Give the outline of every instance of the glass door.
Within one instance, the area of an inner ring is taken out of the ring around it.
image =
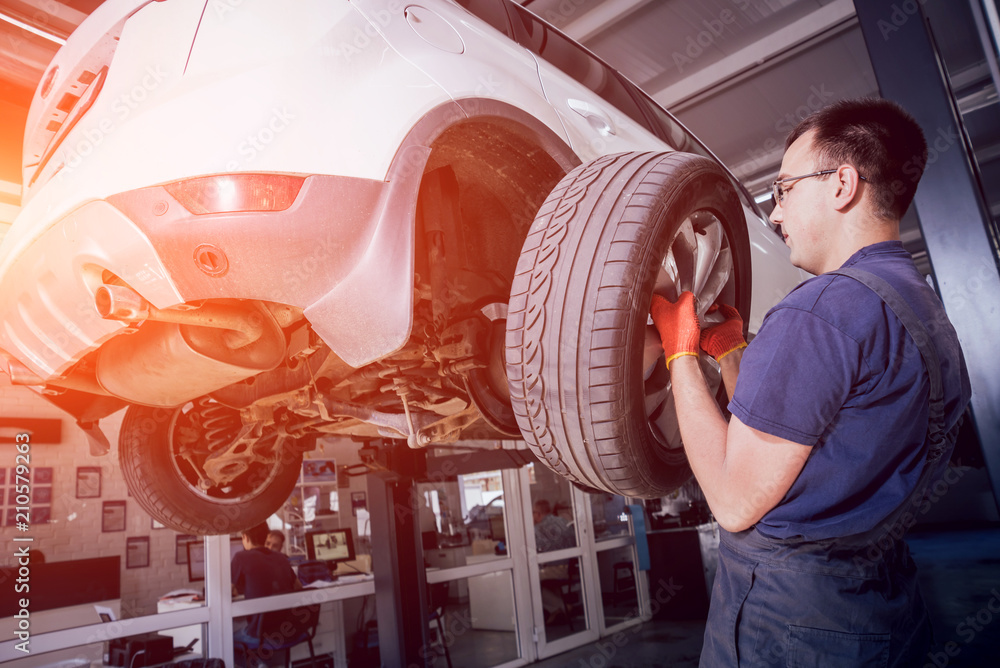
[[[604,636],[640,622],[641,613],[647,599],[645,588],[646,579],[639,574],[632,521],[628,505],[629,501],[624,497],[607,493],[587,494],[580,492],[589,511],[591,531],[587,536],[593,543],[587,550],[595,557],[595,571],[594,588],[598,592],[599,608],[598,618],[600,635]]]
[[[526,513],[531,515],[531,525],[525,527],[533,619],[532,636],[536,644],[538,658],[545,658],[597,639],[599,635],[599,623],[594,613],[597,596],[593,583],[593,555],[584,548],[590,543],[588,513],[582,501],[583,495],[563,479],[540,464],[529,464],[520,470],[521,493]]]
[[[429,645],[423,651],[428,666],[435,668],[458,666],[473,668],[491,668],[523,665],[515,597],[516,589],[515,562],[510,555],[510,525],[520,526],[518,521],[511,521],[511,514],[521,512],[520,501],[511,489],[517,485],[506,471],[486,471],[445,477],[418,484],[415,502],[419,518],[426,571]]]

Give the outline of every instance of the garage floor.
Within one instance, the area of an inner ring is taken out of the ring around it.
[[[995,528],[912,534],[907,538],[921,573],[921,583],[934,624],[935,646],[927,661],[927,666],[978,668],[998,665],[1000,654],[1000,527]],[[649,622],[628,633],[628,641],[620,647],[605,639],[532,665],[546,668],[568,667],[639,668],[658,668],[665,666],[684,668],[697,666],[704,628],[704,622]]]

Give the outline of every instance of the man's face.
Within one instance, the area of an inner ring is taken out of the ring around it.
[[[283,544],[283,540],[279,537],[270,533],[267,538],[265,542],[265,547],[270,550],[275,551],[281,551]]]
[[[776,205],[770,216],[772,222],[779,225],[786,244],[790,250],[790,260],[793,265],[814,274],[824,273],[828,253],[832,246],[833,221],[828,214],[827,193],[831,186],[830,179],[837,177],[833,174],[826,177],[813,177],[784,183],[785,192],[784,201]],[[810,131],[797,139],[784,154],[778,179],[810,174],[827,166],[820,164],[812,146],[814,132]]]

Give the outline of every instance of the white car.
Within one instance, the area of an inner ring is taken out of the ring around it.
[[[647,311],[652,294],[694,290],[701,314],[717,299],[736,305],[753,331],[765,312],[803,277],[788,264],[786,249],[743,188],[674,118],[605,63],[510,0],[427,0],[416,6],[393,0],[300,0],[295,3],[186,0],[108,0],[86,19],[48,66],[30,108],[24,144],[24,208],[0,247],[0,345],[14,383],[31,387],[74,416],[89,435],[96,455],[109,451],[99,420],[127,406],[119,439],[120,464],[132,494],[154,518],[184,533],[230,533],[262,521],[286,499],[298,476],[302,456],[323,433],[406,441],[411,448],[472,438],[523,437],[539,459],[579,486],[641,497],[665,495],[689,477],[671,404],[669,379]],[[703,366],[717,385],[718,368],[707,358]]]

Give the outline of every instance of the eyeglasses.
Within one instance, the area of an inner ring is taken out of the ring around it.
[[[782,179],[773,181],[771,185],[772,189],[772,205],[783,204],[786,193],[792,188],[790,186],[786,188],[782,184],[803,179],[835,173],[839,169],[828,169],[800,176],[789,177]],[[859,179],[867,181],[866,177],[859,175]]]

